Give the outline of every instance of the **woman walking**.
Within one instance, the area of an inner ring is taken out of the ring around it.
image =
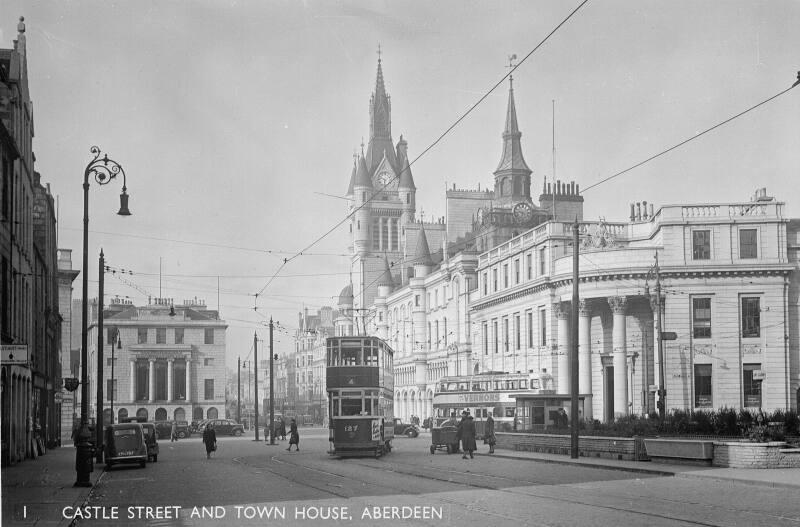
[[[216,450],[216,436],[214,428],[213,430],[213,426],[210,422],[205,428],[203,434],[203,442],[205,445],[207,455],[207,459],[210,459],[211,452]]]
[[[291,446],[294,445],[296,446],[296,450],[299,451],[299,435],[295,418],[292,417],[290,427],[290,437],[288,451],[291,451]]]
[[[492,454],[494,453],[494,447],[496,443],[495,428],[494,421],[491,413],[490,412],[486,420],[485,427],[484,442],[490,446],[489,453]]]

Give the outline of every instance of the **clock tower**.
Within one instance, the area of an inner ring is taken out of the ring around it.
[[[407,279],[401,273],[405,244],[404,227],[415,221],[415,187],[408,157],[406,140],[401,136],[395,147],[391,133],[391,100],[386,91],[379,51],[375,89],[371,97],[369,107],[369,137],[365,152],[363,143],[360,153],[355,156],[347,193],[350,215],[349,226],[351,237],[351,271],[353,290],[353,313],[358,322],[357,329],[362,331],[370,316],[365,310],[372,305],[380,282],[386,281],[384,260],[389,262],[393,281],[398,285]]]

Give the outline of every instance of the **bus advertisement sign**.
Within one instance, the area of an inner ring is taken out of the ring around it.
[[[371,427],[372,433],[370,438],[374,441],[379,441],[381,438],[381,425],[379,420],[375,419],[376,420],[372,420]]]

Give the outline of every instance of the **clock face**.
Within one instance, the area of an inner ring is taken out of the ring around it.
[[[533,214],[533,210],[530,204],[526,202],[522,202],[517,204],[513,208],[513,214],[516,222],[520,224],[526,223],[532,218]]]
[[[391,183],[393,178],[392,177],[388,172],[382,172],[378,177],[377,179],[378,183],[382,186],[386,186],[390,184]]]

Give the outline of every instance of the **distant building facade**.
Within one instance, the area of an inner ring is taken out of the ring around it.
[[[138,307],[125,300],[113,299],[104,311],[103,368],[104,390],[104,422],[111,423],[127,417],[143,417],[151,421],[225,418],[226,379],[225,359],[227,323],[220,319],[217,311],[208,309],[202,300],[187,300],[180,304],[174,304],[172,299],[155,298],[145,306]],[[96,362],[97,344],[96,318],[90,330],[90,354]]]

